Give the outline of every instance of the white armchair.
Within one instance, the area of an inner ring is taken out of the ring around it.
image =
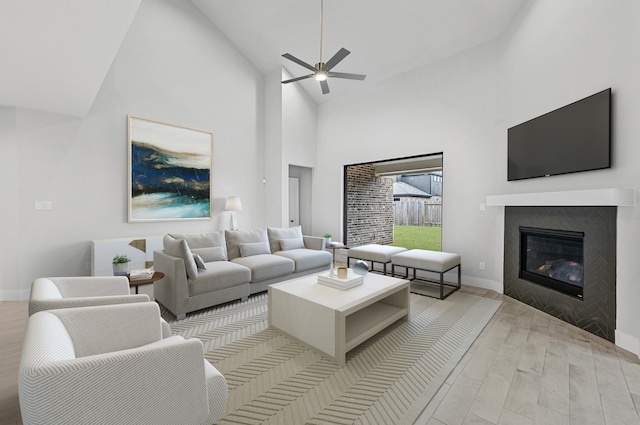
[[[163,339],[159,306],[150,302],[41,311],[28,317],[19,371],[19,399],[24,424],[168,424],[211,424],[224,415],[228,396],[226,379],[205,359],[202,343],[198,340],[173,336]]]
[[[145,294],[130,294],[129,280],[124,276],[85,276],[81,277],[55,277],[37,278],[32,283],[29,305],[29,316],[39,311],[63,308],[126,303],[147,302],[151,299]]]

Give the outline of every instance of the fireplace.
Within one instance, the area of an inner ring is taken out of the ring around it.
[[[519,226],[520,238],[520,256],[519,277],[528,281],[580,299],[583,299],[584,275],[584,232],[580,232],[551,229],[542,229]]]
[[[617,207],[607,206],[505,206],[504,256],[504,294],[610,341],[615,340],[616,308],[616,234]]]

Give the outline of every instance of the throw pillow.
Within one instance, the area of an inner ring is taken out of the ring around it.
[[[295,227],[281,228],[267,227],[268,238],[270,243],[270,248],[272,252],[275,252],[282,249],[281,248],[279,241],[286,239],[299,239],[303,246],[304,247],[303,237],[301,229],[301,226],[293,226]]]
[[[191,251],[194,254],[201,256],[204,262],[225,261],[227,260],[226,251],[224,247],[210,247],[206,248],[192,248]]]
[[[193,257],[196,264],[198,270],[199,269],[206,270],[205,262],[201,256],[197,254],[193,254]]]
[[[183,259],[185,264],[187,278],[194,279],[197,277],[197,267],[195,261],[187,243],[184,239],[175,239],[167,234],[163,239],[164,250],[169,255]]]
[[[247,257],[255,255],[265,254],[269,254],[271,253],[267,242],[255,242],[253,243],[244,243],[239,245],[239,248],[241,257]]]
[[[303,239],[296,238],[293,238],[289,239],[285,239],[279,240],[280,248],[283,251],[305,248],[304,244],[302,240]]]
[[[268,244],[269,240],[267,234],[267,230],[264,228],[261,229],[253,230],[225,230],[225,237],[227,245],[227,255],[229,260],[233,260],[233,259],[241,256],[239,248],[240,244],[248,243],[265,242]]]
[[[194,233],[190,233],[178,234],[174,233],[168,234],[175,239],[185,239],[191,248],[204,248],[211,247],[224,246],[226,243],[223,231],[215,231],[217,232]]]
[[[225,260],[227,259],[225,234],[224,231],[214,231],[216,232],[198,233],[170,234],[174,239],[182,239],[186,240],[191,250],[198,249],[214,247],[223,247]],[[202,257],[208,262],[204,256]]]

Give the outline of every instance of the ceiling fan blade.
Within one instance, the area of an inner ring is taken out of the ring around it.
[[[299,65],[311,70],[315,72],[316,70],[317,69],[313,66],[293,56],[288,53],[286,53],[282,55],[282,56],[298,64]]]
[[[293,78],[288,80],[282,81],[282,84],[285,84],[298,81],[305,79],[310,78],[314,76],[314,74],[310,74],[304,76]]]
[[[358,80],[364,80],[366,77],[366,75],[360,74],[345,73],[335,72],[331,72],[327,75],[330,77],[347,79]]]
[[[320,83],[322,91],[323,94],[327,94],[330,92],[328,84],[326,80],[322,80],[324,81],[320,81]]]
[[[327,61],[325,65],[325,69],[328,71],[330,70],[346,57],[346,56],[350,54],[350,51],[346,50],[345,48],[341,48],[332,58]]]

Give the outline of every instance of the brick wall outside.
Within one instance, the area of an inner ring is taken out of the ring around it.
[[[387,178],[377,178],[374,173],[374,166],[370,164],[347,166],[347,211],[346,218],[347,228],[346,243],[351,246],[359,246],[372,243],[383,244],[389,244],[393,242],[394,207],[393,194],[393,179]]]

